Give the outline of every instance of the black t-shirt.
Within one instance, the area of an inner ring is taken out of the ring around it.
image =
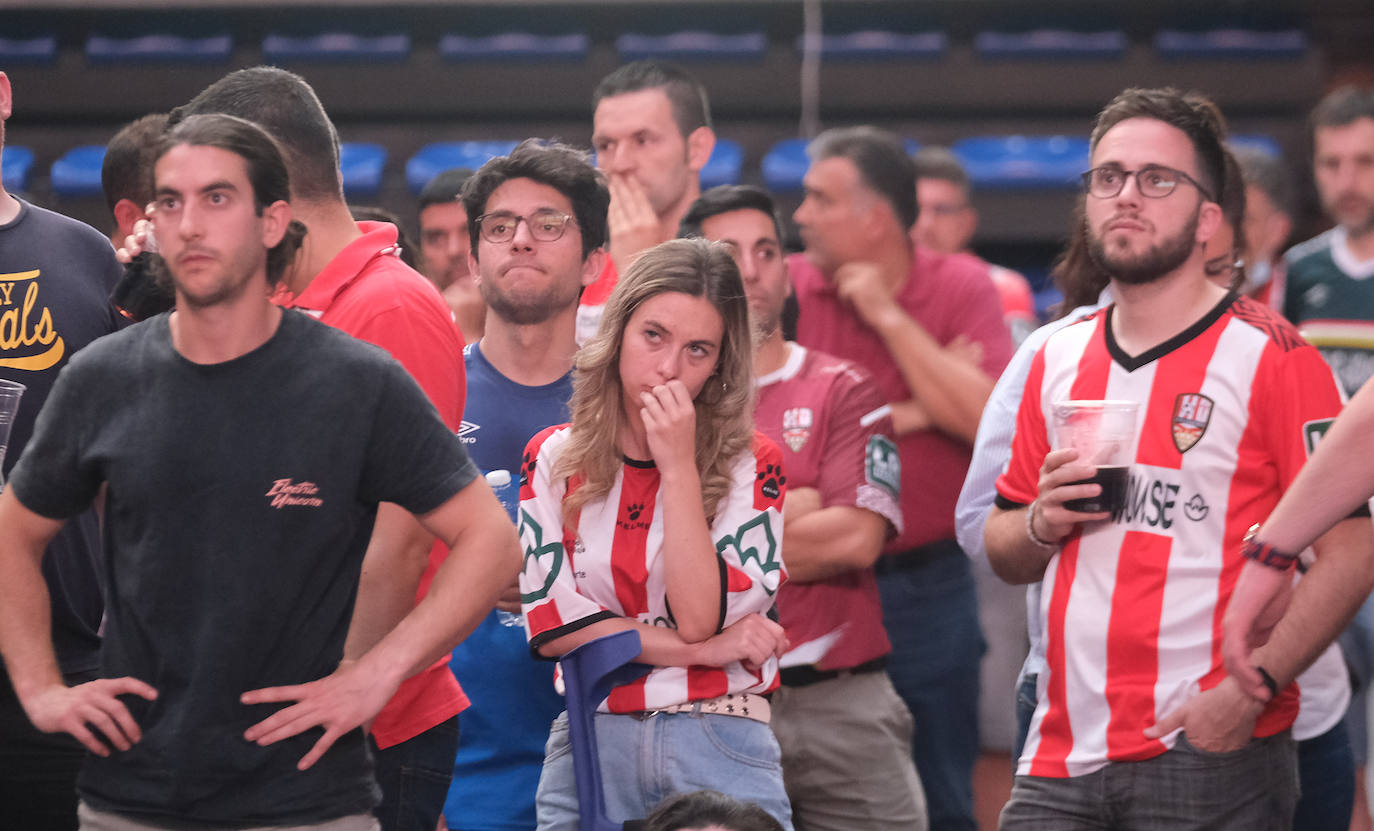
[[[122,322],[107,298],[122,272],[108,239],[86,224],[20,200],[20,213],[10,222],[0,226],[0,378],[26,384],[4,459],[4,469],[7,476],[29,440],[37,416],[57,375],[73,354],[92,341],[119,328]],[[100,536],[93,511],[70,520],[49,546],[42,567],[50,591],[54,641],[62,671],[69,674],[90,672],[98,667],[102,601],[97,575]],[[9,684],[0,667],[0,683]]]
[[[394,502],[419,515],[439,506],[478,475],[456,438],[406,371],[383,351],[290,310],[271,339],[256,350],[223,364],[201,365],[185,360],[172,346],[167,314],[105,338],[78,355],[61,375],[10,483],[21,503],[41,515],[64,518],[82,510],[107,482],[107,617],[101,675],[138,677],[160,690],[157,702],[125,697],[144,735],[131,751],[89,758],[78,784],[82,797],[97,808],[154,819],[234,825],[306,824],[370,810],[377,797],[361,729],[343,738],[309,771],[294,768],[320,735],[319,729],[263,749],[244,740],[242,732],[281,705],[243,706],[237,699],[246,690],[312,681],[333,672],[340,659],[378,501]]]

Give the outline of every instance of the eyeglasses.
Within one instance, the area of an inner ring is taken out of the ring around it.
[[[552,242],[561,238],[570,224],[576,224],[573,217],[554,210],[540,210],[528,217],[515,215],[507,212],[498,212],[485,214],[477,218],[480,235],[486,241],[495,244],[507,243],[513,239],[520,222],[524,221],[531,236],[535,241]]]
[[[1171,194],[1180,182],[1191,184],[1209,201],[1215,201],[1208,189],[1182,171],[1159,165],[1147,165],[1135,171],[1127,170],[1114,166],[1108,165],[1091,169],[1081,175],[1083,187],[1094,198],[1111,198],[1120,194],[1130,176],[1135,176],[1137,189],[1141,196],[1149,198],[1164,198]]]

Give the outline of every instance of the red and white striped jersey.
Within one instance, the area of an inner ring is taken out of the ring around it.
[[[667,602],[662,548],[664,537],[663,511],[657,500],[661,478],[651,462],[625,461],[607,498],[582,507],[573,528],[565,527],[561,502],[579,481],[554,479],[552,473],[571,433],[567,425],[547,429],[529,441],[522,466],[520,536],[525,559],[519,585],[532,649],[597,621],[622,616],[647,625],[677,628]],[[732,489],[720,503],[710,529],[720,562],[723,590],[724,628],[753,613],[768,613],[785,575],[781,554],[785,485],[780,452],[770,439],[756,432],[752,449],[735,460]],[[755,672],[736,662],[723,667],[657,667],[643,679],[615,688],[600,709],[611,712],[635,712],[741,692],[764,693],[777,687],[778,661],[772,657]]]
[[[1022,774],[1057,777],[1085,775],[1112,761],[1140,760],[1163,753],[1176,742],[1177,732],[1160,740],[1147,739],[1142,732],[1198,689],[1209,689],[1225,677],[1220,652],[1223,614],[1243,561],[1239,553],[1245,532],[1270,512],[1342,405],[1334,379],[1321,357],[1275,312],[1251,300],[1231,295],[1181,335],[1134,358],[1125,355],[1111,335],[1111,306],[1055,333],[1034,359],[1020,409],[1011,462],[997,484],[1001,506],[1029,504],[1036,496],[1040,466],[1049,448],[1046,426],[1054,403],[1070,399],[1124,399],[1140,402],[1126,507],[1109,521],[1079,526],[1046,568],[1040,612],[1047,643],[1047,669],[1039,675],[1038,704],[1017,772]],[[1255,736],[1267,736],[1290,727],[1298,708],[1296,684],[1273,701],[1256,722]]]

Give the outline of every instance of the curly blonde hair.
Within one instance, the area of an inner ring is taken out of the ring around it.
[[[709,522],[731,487],[731,468],[738,455],[750,448],[754,432],[752,350],[747,301],[738,269],[726,245],[699,239],[670,240],[644,252],[622,276],[606,304],[600,330],[576,355],[570,404],[571,426],[566,449],[553,471],[557,478],[580,476],[583,483],[563,501],[564,516],[570,523],[582,507],[609,494],[622,462],[617,440],[626,418],[619,367],[623,338],[630,318],[643,301],[669,291],[707,299],[723,317],[723,336],[715,370],[695,399],[695,460],[701,482],[703,507]]]

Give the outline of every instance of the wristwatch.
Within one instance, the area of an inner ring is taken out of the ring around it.
[[[1258,539],[1257,535],[1260,525],[1255,523],[1248,531],[1243,540],[1242,549],[1242,554],[1245,558],[1253,560],[1262,565],[1283,572],[1288,571],[1296,566],[1299,555],[1280,551],[1273,546]]]

